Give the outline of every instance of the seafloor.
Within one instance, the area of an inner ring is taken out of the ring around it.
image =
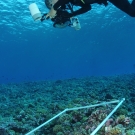
[[[96,135],[135,135],[135,74],[128,75],[124,75],[107,77],[99,77],[75,78],[64,80],[50,81],[34,82],[30,82],[15,84],[1,84],[0,87],[0,135],[24,135],[33,129],[51,118],[55,115],[67,108],[96,104],[100,103],[104,101],[111,101],[124,98],[126,99],[122,105],[113,115],[103,126]],[[67,112],[56,119],[47,124],[31,135],[90,135],[91,133],[113,109],[117,104],[112,104],[98,107]]]

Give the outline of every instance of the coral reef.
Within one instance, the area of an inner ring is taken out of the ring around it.
[[[0,135],[23,135],[46,121],[65,109],[65,108],[69,108],[83,106],[100,103],[103,101],[111,101],[117,99],[126,98],[126,101],[124,103],[113,115],[99,131],[96,135],[135,135],[135,110],[134,106],[135,102],[134,98],[135,82],[135,74],[130,74],[132,75],[127,75],[107,77],[92,77],[76,79],[76,78],[65,80],[49,81],[35,82],[31,82],[16,84],[1,84],[0,87]],[[36,135],[88,135],[94,131],[94,130],[112,110],[116,105],[109,105],[80,110],[73,111],[69,111],[62,115],[58,118],[54,120],[49,124],[43,127],[33,134]]]

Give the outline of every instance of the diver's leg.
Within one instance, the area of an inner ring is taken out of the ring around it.
[[[132,4],[130,4],[128,0],[107,0],[110,2],[118,8],[126,13],[132,17],[135,17],[135,0],[133,0]]]

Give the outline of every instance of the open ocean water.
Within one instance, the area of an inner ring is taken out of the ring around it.
[[[97,4],[92,5],[92,10],[87,13],[78,16],[81,24],[81,30],[77,31],[72,28],[68,27],[64,29],[58,29],[53,27],[51,21],[47,20],[41,23],[40,21],[34,22],[31,16],[28,8],[29,4],[36,2],[41,12],[44,13],[48,12],[43,0],[8,0],[0,0],[0,28],[1,32],[0,37],[0,135],[24,135],[33,129],[37,127],[57,114],[67,108],[85,106],[93,104],[98,104],[107,101],[121,100],[122,98],[126,99],[120,108],[113,114],[96,134],[97,135],[135,135],[135,80],[135,18],[132,18],[110,4],[106,7]],[[108,105],[85,109],[66,112],[61,116],[30,135],[90,135],[94,130],[114,108],[117,104]]]

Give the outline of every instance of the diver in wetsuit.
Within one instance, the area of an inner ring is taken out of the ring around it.
[[[57,14],[54,18],[50,18],[52,19],[50,20],[54,22],[53,27],[58,28],[64,28],[68,26],[71,27],[75,28],[75,30],[80,30],[81,28],[79,20],[77,17],[72,17],[71,19],[70,14],[73,13],[73,8],[71,4],[66,4],[68,5],[64,5],[57,10]],[[50,8],[51,10],[52,4],[53,3],[47,0],[45,0],[45,4],[49,10]],[[46,20],[46,15],[48,14],[43,14],[42,19],[41,17],[41,22],[45,20]]]
[[[129,15],[129,16],[134,17],[135,17],[135,0],[133,0],[131,4],[130,4],[128,0],[55,0],[55,1],[55,2],[50,11],[46,16],[47,17],[53,18],[56,14],[58,9],[62,6],[68,3],[71,3],[76,6],[80,6],[81,8],[79,10],[75,11],[71,14],[70,13],[70,17],[82,14],[90,10],[91,10],[91,4],[97,3],[100,4],[104,4],[106,6],[108,5],[108,1],[110,2],[118,8]],[[52,0],[53,2],[54,0]]]

